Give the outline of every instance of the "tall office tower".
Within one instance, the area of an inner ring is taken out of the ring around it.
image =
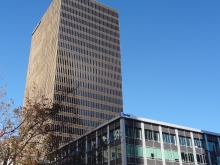
[[[32,34],[32,39],[27,76],[25,96],[32,97],[36,97],[36,93],[44,94],[48,98],[52,99],[53,103],[61,103],[62,107],[62,114],[52,119],[52,126],[58,130],[57,134],[65,141],[69,140],[69,137],[74,138],[82,134],[104,122],[118,115],[118,113],[123,111],[122,106],[122,92],[121,69],[120,52],[118,11],[92,0],[53,0],[50,6],[35,29]],[[69,127],[56,124],[56,121],[67,119],[70,123]],[[34,92],[31,92],[34,87],[36,88]]]

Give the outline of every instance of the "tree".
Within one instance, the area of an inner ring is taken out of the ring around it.
[[[61,139],[57,136],[56,132],[64,126],[72,125],[68,118],[61,120],[55,121],[57,125],[62,127],[53,127],[52,119],[59,117],[62,113],[63,99],[70,94],[75,95],[75,90],[77,90],[78,86],[70,88],[64,91],[55,91],[62,97],[59,102],[54,103],[51,99],[49,99],[42,94],[38,94],[37,97],[33,98],[26,97],[25,102],[25,107],[14,107],[14,103],[13,100],[5,101],[6,91],[6,85],[0,85],[0,154],[0,164],[7,165],[14,165],[16,164],[29,165],[52,164],[63,164],[67,159],[76,164],[85,164],[84,157],[85,153],[89,153],[91,162],[99,162],[98,159],[102,159],[99,153],[101,148],[106,150],[111,143],[107,144],[106,142],[101,144],[97,147],[92,147],[90,151],[88,152],[84,145],[87,139],[82,138],[80,143],[75,146],[64,156],[63,151],[59,148],[61,143],[62,143]],[[76,112],[75,117],[77,120],[79,117],[77,113]],[[35,92],[37,88],[33,88],[33,92],[38,93]],[[91,136],[91,138],[94,139],[95,135]],[[77,106],[77,102],[76,100],[75,106]],[[86,127],[85,130],[90,131]]]
[[[42,103],[36,103],[35,101],[29,100],[28,101],[27,107],[23,108],[24,109],[18,108],[12,108],[12,103],[7,103],[1,102],[1,116],[2,121],[1,122],[3,131],[0,137],[1,139],[1,146],[0,160],[2,160],[4,165],[7,164],[17,163],[24,164],[32,164],[37,162],[43,155],[40,146],[38,149],[37,145],[46,143],[47,136],[51,135],[50,132],[49,119],[53,114],[57,113],[57,109],[53,105],[51,109],[50,101],[43,97],[42,97],[40,101]],[[48,152],[45,149],[44,152]]]
[[[1,101],[0,108],[0,114],[1,116],[0,121],[1,125],[0,136],[0,164],[1,162],[5,165],[15,164],[30,165],[34,165],[41,164],[42,160],[52,151],[57,149],[61,143],[60,139],[56,135],[57,128],[52,127],[51,119],[60,114],[61,106],[62,99],[58,104],[53,104],[51,100],[47,98],[43,95],[41,95],[35,99],[26,98],[25,107],[21,108],[22,107],[15,108],[13,107],[14,103],[11,99],[8,103],[4,100],[4,96],[6,95],[5,88],[2,88],[0,92],[0,97]],[[55,121],[62,126],[70,124],[67,119],[64,121]]]

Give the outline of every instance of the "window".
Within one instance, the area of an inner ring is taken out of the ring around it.
[[[218,143],[214,142],[212,142],[208,141],[209,152],[210,151],[218,151],[219,150],[218,147]]]
[[[92,163],[91,164],[95,163],[96,160],[96,156],[94,155],[88,155],[88,163]]]
[[[196,154],[196,158],[198,163],[200,164],[200,163],[204,164],[208,163],[206,162],[207,158],[206,160],[207,156],[205,154],[199,155],[201,154]]]
[[[159,142],[160,141],[159,138],[160,140],[159,136],[159,132],[153,131],[153,133],[154,141],[158,141]]]
[[[118,129],[115,129],[113,133],[114,139],[114,140],[118,140],[120,138],[121,134],[120,132],[120,128],[116,128]]]
[[[103,135],[98,136],[98,146],[99,146],[106,143],[107,141],[107,134],[103,134]]]
[[[135,135],[134,133],[135,136],[133,137],[137,139],[143,139],[141,137],[142,133],[141,135],[141,129],[137,128],[134,128]]]
[[[118,140],[119,139],[121,135],[120,132],[120,128],[117,128],[117,129],[110,131],[110,142],[115,141],[113,140]]]
[[[200,139],[194,139],[194,144],[195,146],[200,148],[204,148],[204,141]]]
[[[127,144],[126,145],[126,154],[127,156],[136,157],[143,157],[143,150],[142,146],[138,146]]]
[[[179,141],[180,145],[185,146],[186,146],[186,144],[185,137],[179,136]]]
[[[159,132],[148,130],[145,129],[145,139],[148,140],[152,140],[160,142],[159,141]]]
[[[110,159],[113,160],[116,158],[115,147],[116,146],[114,146],[110,148]]]
[[[103,152],[98,152],[98,163],[102,163],[103,156]]]
[[[191,146],[191,142],[190,138],[181,136],[179,136],[179,142],[181,146]]]
[[[186,144],[187,146],[191,146],[191,142],[190,138],[186,137]]]
[[[133,128],[128,126],[126,126],[125,129],[125,135],[128,137],[133,137]]]
[[[91,147],[92,149],[91,145],[91,141],[87,141],[87,151],[91,151]]]
[[[121,157],[121,145],[117,145],[119,146],[116,146],[116,157],[119,158]]]
[[[104,162],[107,162],[108,158],[108,149],[105,149],[104,152]]]
[[[153,138],[152,131],[148,130],[145,130],[145,139],[148,140],[153,140]]]
[[[133,127],[127,126],[125,128],[125,134],[126,136],[131,138],[142,139],[141,129],[139,128],[134,128],[133,130]]]
[[[181,153],[182,162],[189,163],[194,163],[194,157],[192,153],[182,152]]]
[[[170,142],[171,144],[175,144],[175,135],[170,134]]]
[[[161,160],[162,158],[161,149],[157,148],[146,147],[146,154],[147,158],[153,159],[157,159]]]
[[[175,139],[175,135],[164,133],[162,135],[164,144],[165,143],[172,144],[176,144]]]
[[[93,139],[91,142],[91,147],[92,149],[96,148],[96,139]]]
[[[178,153],[177,151],[168,150],[164,150],[164,154],[165,158],[166,161],[177,162],[179,162],[179,158]]]
[[[218,165],[220,164],[216,164],[218,163],[217,160],[218,160],[217,157],[211,154],[210,153],[211,163],[213,165]]]
[[[163,142],[166,143],[170,143],[170,139],[169,134],[162,133],[164,134],[162,134],[163,138]]]
[[[135,146],[135,155],[138,157],[143,157],[143,151],[142,146]]]
[[[134,149],[134,145],[126,144],[126,155],[129,156],[134,157],[135,156],[134,152],[135,150]]]
[[[217,159],[217,164],[219,165],[220,163],[220,156],[218,156]]]

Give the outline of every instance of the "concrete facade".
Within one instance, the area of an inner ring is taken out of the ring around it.
[[[57,134],[66,142],[73,138],[75,138],[116,116],[118,113],[123,111],[122,106],[122,89],[121,66],[120,52],[119,29],[119,20],[118,11],[95,1],[87,0],[53,0],[50,6],[33,32],[26,83],[25,97],[34,98],[36,99],[42,95],[44,95],[55,103],[61,103],[62,107],[62,113],[51,120],[53,128],[60,128]],[[62,127],[55,123],[56,121],[67,119],[70,123],[68,127]]]

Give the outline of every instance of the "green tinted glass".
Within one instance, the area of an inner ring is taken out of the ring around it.
[[[140,157],[143,157],[143,150],[141,146],[136,146],[136,155]]]
[[[126,153],[127,155],[131,155],[131,146],[127,144],[126,145]]]
[[[164,155],[166,160],[169,160],[169,154],[168,150],[164,150]]]
[[[156,151],[156,158],[158,159],[162,159],[162,157],[161,150],[159,149],[155,149]]]
[[[146,150],[146,154],[147,158],[150,158],[151,156],[151,148],[148,148],[147,146]]]

